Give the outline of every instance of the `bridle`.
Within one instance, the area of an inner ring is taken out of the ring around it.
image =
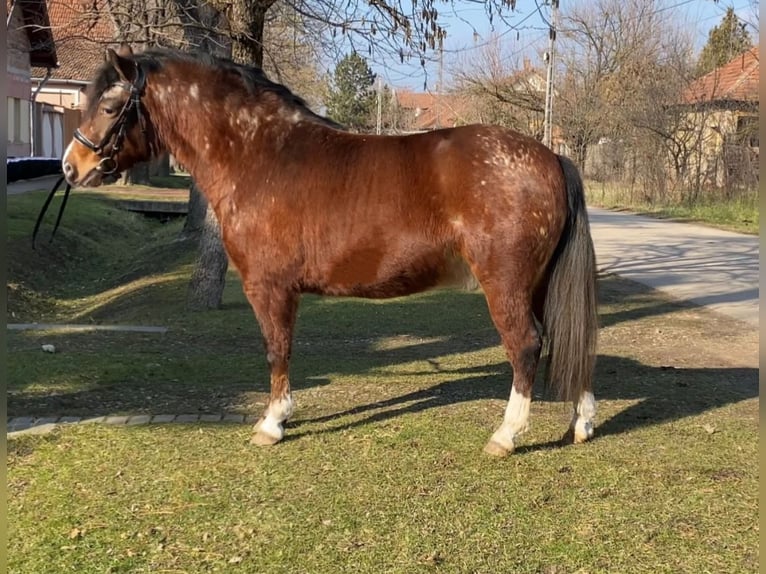
[[[74,133],[74,139],[95,153],[102,158],[96,168],[100,172],[105,175],[114,174],[118,168],[116,157],[120,150],[125,138],[130,112],[135,108],[142,133],[146,133],[145,122],[141,110],[140,99],[146,83],[146,76],[140,65],[136,62],[136,76],[134,82],[126,81],[114,85],[120,87],[129,92],[130,96],[123,106],[119,114],[98,144],[94,143],[77,128]]]
[[[110,175],[116,173],[118,166],[115,157],[119,152],[125,138],[130,113],[134,108],[143,134],[146,135],[146,124],[141,109],[140,99],[146,84],[146,76],[139,64],[135,61],[136,75],[134,82],[126,81],[114,85],[120,87],[129,92],[130,96],[123,106],[119,114],[98,144],[94,143],[77,128],[74,132],[74,139],[98,155],[101,159],[96,169],[104,175]],[[65,178],[61,176],[49,193],[36,221],[32,236],[32,248],[35,249],[35,240],[43,218],[56,192]],[[51,242],[59,226],[71,189],[71,185],[67,183],[63,198],[50,240]],[[109,151],[107,156],[107,146]]]

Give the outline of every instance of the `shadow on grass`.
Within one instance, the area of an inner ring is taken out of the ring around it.
[[[597,400],[631,400],[637,402],[608,419],[600,422],[597,427],[598,437],[621,434],[646,426],[660,424],[700,414],[706,411],[758,397],[758,370],[753,368],[716,368],[682,369],[662,367],[650,367],[624,357],[598,356],[595,393]],[[480,370],[496,370],[498,374],[469,376],[389,399],[374,402],[329,415],[292,422],[289,426],[299,429],[298,433],[290,432],[289,437],[296,438],[308,434],[332,433],[384,421],[403,415],[470,401],[493,399],[507,400],[510,390],[511,377],[502,372],[507,370],[505,364],[497,364]],[[310,423],[328,423],[328,427],[318,430],[299,431],[301,427]],[[538,383],[533,400],[551,400]],[[559,441],[534,446],[541,448],[557,446]],[[480,369],[478,367],[456,371],[463,374]],[[348,417],[357,417],[351,421],[343,421]],[[356,415],[371,413],[360,418]]]
[[[259,414],[268,392],[268,375],[260,336],[251,312],[237,300],[229,302],[223,311],[185,316],[166,336],[112,334],[70,335],[51,334],[45,338],[63,349],[62,355],[11,354],[8,411],[12,416],[199,413],[229,411]],[[441,372],[450,380],[407,394],[321,417],[292,423],[299,435],[311,432],[334,432],[433,408],[491,398],[505,401],[510,393],[511,371],[507,362],[486,362],[453,370],[441,367],[446,357],[496,348],[499,341],[481,294],[445,291],[385,302],[306,297],[300,313],[291,376],[294,390],[323,387],[337,376],[368,378],[378,369],[414,362],[413,370],[397,377],[429,376],[431,380]],[[757,369],[679,369],[650,367],[620,356],[599,356],[596,366],[596,399],[638,401],[613,418],[600,422],[599,435],[619,434],[635,428],[681,418],[757,396]],[[652,290],[611,276],[600,280],[602,296],[607,302],[600,319],[607,325],[677,312],[681,307],[658,297]],[[308,422],[327,425],[320,431],[304,430]],[[388,348],[384,343],[392,338],[405,344]],[[16,367],[23,361],[38,362],[38,367]],[[327,391],[328,406],[332,404],[331,391]],[[534,399],[547,400],[542,391]],[[26,387],[36,387],[36,392],[25,392]]]

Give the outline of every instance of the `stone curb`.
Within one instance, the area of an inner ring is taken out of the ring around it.
[[[206,423],[243,424],[255,424],[260,417],[256,415],[245,415],[233,413],[207,413],[203,414],[166,414],[150,415],[146,414],[134,415],[87,416],[83,417],[74,416],[40,417],[27,416],[23,417],[15,417],[7,419],[7,438],[28,434],[47,434],[59,426],[67,425],[104,424],[112,426],[136,426],[154,424],[183,424]]]
[[[166,334],[169,328],[158,326],[107,325],[73,324],[22,323],[18,324],[14,323],[8,323],[6,329],[16,331],[37,330],[52,331],[75,332],[101,331],[124,332],[152,333]]]

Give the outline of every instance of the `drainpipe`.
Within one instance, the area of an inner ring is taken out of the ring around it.
[[[36,100],[40,92],[46,83],[48,82],[52,75],[52,67],[47,67],[45,77],[41,80],[40,80],[30,102],[30,155],[31,157],[35,155],[35,127],[36,129],[35,120],[35,106]]]

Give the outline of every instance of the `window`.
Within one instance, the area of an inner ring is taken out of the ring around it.
[[[7,101],[8,105],[8,142],[18,143],[27,142],[29,141],[28,127],[29,115],[28,106],[24,105],[26,102],[19,98],[8,97]]]
[[[15,124],[15,107],[14,102],[15,98],[9,97],[7,99],[7,130],[8,128],[7,137],[7,142],[14,142]]]
[[[759,120],[757,116],[740,116],[737,120],[737,135],[739,140],[751,147],[755,148],[759,148]]]

